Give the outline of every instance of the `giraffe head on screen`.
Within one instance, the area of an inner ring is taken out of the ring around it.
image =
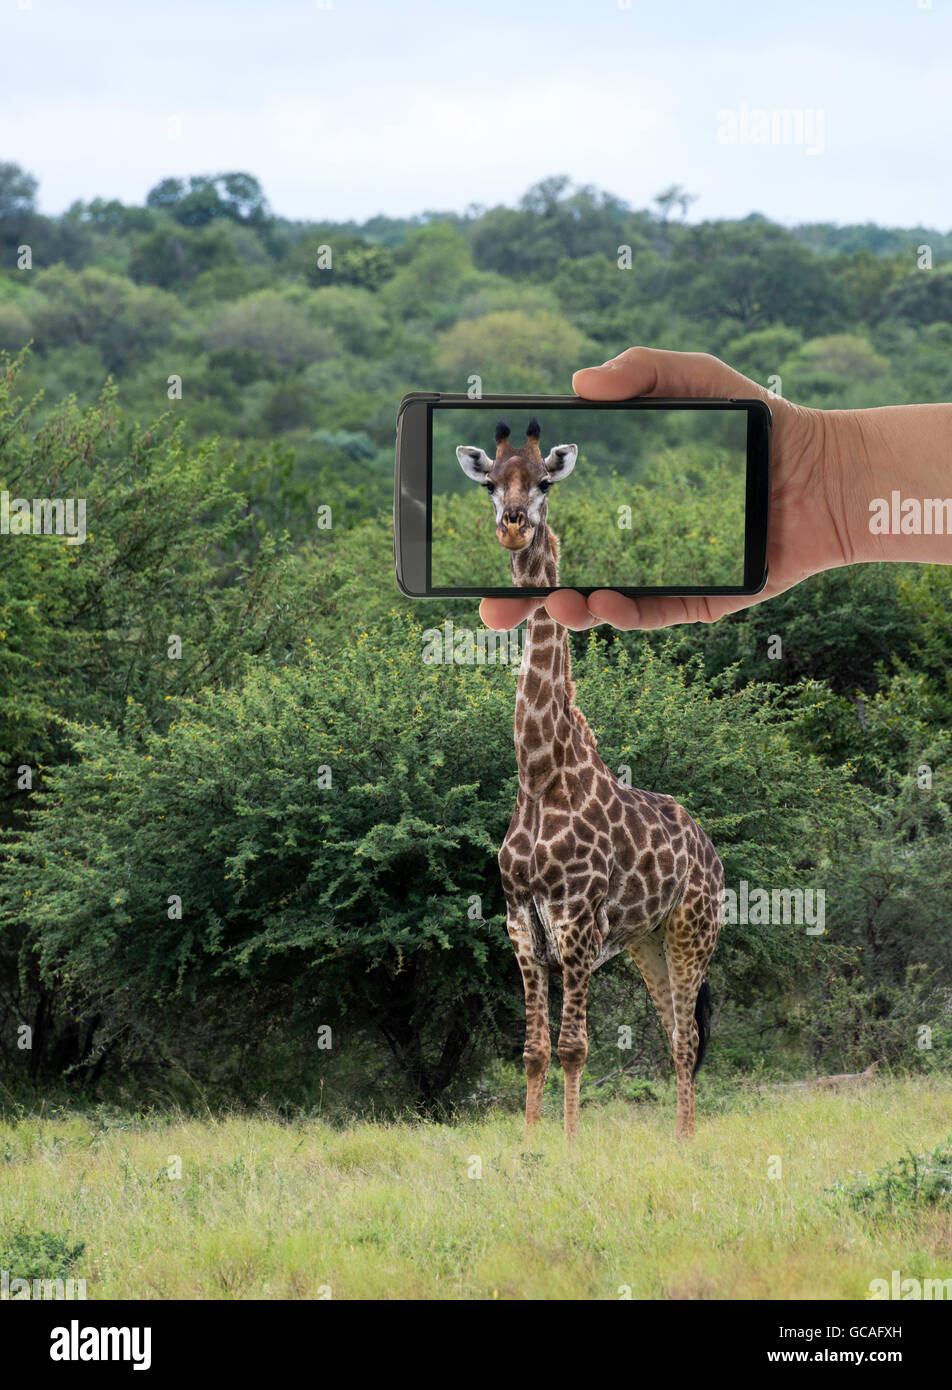
[[[461,468],[467,477],[486,488],[494,508],[497,540],[508,551],[520,551],[530,545],[537,530],[546,521],[548,490],[570,474],[577,461],[578,447],[575,443],[554,445],[544,457],[540,448],[541,427],[534,417],[528,421],[525,444],[517,449],[511,443],[509,426],[500,419],[495,428],[495,451],[493,459],[479,446],[459,445],[456,452]]]

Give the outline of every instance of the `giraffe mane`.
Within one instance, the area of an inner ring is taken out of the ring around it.
[[[593,747],[597,747],[597,740],[583,712],[574,704],[575,692],[575,687],[574,682],[568,681],[570,698],[569,709],[576,722],[580,727],[582,731],[590,740]]]
[[[593,747],[597,747],[597,740],[585,716],[575,703],[576,691],[576,686],[571,674],[571,660],[570,653],[567,648],[566,656],[565,687],[569,711],[574,718],[582,733],[590,739]],[[552,528],[547,525],[548,537],[554,561],[557,568],[560,553],[559,540]]]

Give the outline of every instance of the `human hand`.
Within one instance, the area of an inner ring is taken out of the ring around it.
[[[495,598],[482,600],[479,613],[489,627],[499,629],[515,626],[543,603],[552,618],[577,631],[605,622],[622,629],[663,627],[678,623],[709,622],[775,596],[816,572],[864,558],[854,554],[849,525],[868,494],[868,469],[858,466],[848,472],[836,466],[839,453],[833,422],[870,412],[829,412],[802,407],[781,399],[711,355],[632,347],[602,366],[580,370],[573,376],[573,390],[585,399],[609,401],[640,397],[756,397],[766,401],[773,412],[771,482],[767,557],[769,576],[765,588],[755,596],[627,598],[611,590],[597,590],[586,598],[572,590],[560,590],[545,598]]]

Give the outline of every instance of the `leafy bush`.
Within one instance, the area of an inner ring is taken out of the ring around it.
[[[912,1151],[880,1169],[871,1177],[861,1174],[833,1185],[831,1192],[844,1197],[854,1209],[866,1212],[888,1211],[896,1214],[917,1207],[952,1206],[952,1135],[926,1155],[916,1155]]]
[[[28,829],[7,834],[3,915],[24,924],[24,952],[98,1020],[94,1053],[116,1044],[128,1061],[171,1060],[201,1073],[206,1032],[185,1021],[203,1013],[215,1019],[217,1052],[229,1038],[294,1043],[327,1023],[344,1046],[368,1032],[390,1048],[408,1094],[426,1104],[465,1085],[494,1038],[521,1050],[521,988],[504,925],[496,853],[512,809],[517,778],[510,746],[514,678],[508,666],[427,665],[421,624],[398,615],[330,650],[309,639],[282,670],[247,661],[240,684],[169,698],[167,723],[153,727],[133,701],[123,728],[70,725],[75,763],[50,770]],[[771,690],[721,691],[649,650],[612,652],[593,637],[576,663],[580,697],[611,768],[628,763],[634,784],[675,792],[710,831],[732,877],[790,883],[805,839],[817,843],[851,811],[850,785],[792,749],[787,730],[791,716]],[[719,970],[735,994],[815,958],[816,949],[801,931],[726,928]]]
[[[0,1237],[0,1268],[8,1272],[10,1279],[44,1279],[66,1278],[86,1250],[86,1242],[70,1243],[69,1238],[42,1229],[31,1230],[21,1221]]]

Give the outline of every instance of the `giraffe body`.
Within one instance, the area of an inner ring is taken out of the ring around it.
[[[565,1133],[577,1135],[580,1079],[587,1051],[586,1004],[590,973],[625,949],[637,964],[670,1040],[677,1078],[679,1136],[694,1132],[694,1079],[706,1038],[707,987],[703,978],[718,938],[723,870],[713,844],[673,797],[623,786],[599,757],[594,736],[574,702],[567,634],[540,606],[530,617],[517,690],[514,726],[519,788],[514,812],[498,858],[507,907],[507,928],[522,972],[526,1001],[527,1127],[540,1119],[542,1092],[551,1052],[547,1000],[549,974],[562,974],[563,1010],[557,1051],[565,1074]],[[499,542],[510,551],[515,585],[557,587],[558,544],[546,521],[548,486],[573,470],[578,453],[576,445],[557,445],[544,460],[538,447],[539,427],[533,419],[522,451],[510,447],[508,427],[497,424],[495,460],[470,445],[456,451],[464,471],[492,493]]]

